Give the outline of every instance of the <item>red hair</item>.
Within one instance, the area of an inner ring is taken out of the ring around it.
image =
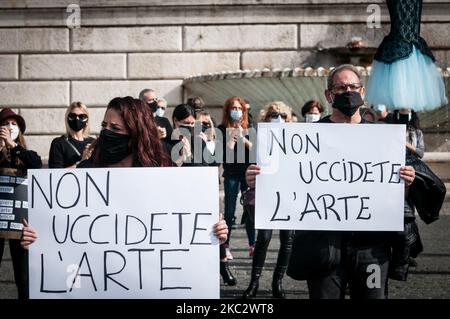
[[[147,104],[140,100],[129,96],[123,98],[117,97],[110,101],[106,110],[112,109],[116,110],[122,117],[129,132],[131,143],[131,149],[135,156],[134,161],[144,167],[158,167],[171,166],[171,161],[164,148],[160,140],[153,114]],[[95,166],[103,166],[101,156],[95,156]],[[97,150],[96,155],[100,155],[99,150]]]
[[[233,97],[228,98],[225,102],[223,109],[222,125],[226,128],[230,128],[233,127],[233,120],[232,120],[230,115],[230,111],[235,101],[237,101],[242,107],[242,117],[240,125],[241,123],[242,128],[247,129],[249,125],[248,118],[248,110],[246,106],[246,104],[247,104],[243,98],[237,96],[233,96]]]

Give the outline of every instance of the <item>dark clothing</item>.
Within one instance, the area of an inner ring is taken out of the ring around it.
[[[14,239],[9,239],[9,245],[12,262],[13,264],[14,278],[18,291],[18,299],[20,300],[29,299],[28,278],[29,273],[28,268],[28,251],[22,248],[20,244],[20,240]],[[0,266],[2,259],[4,250],[5,240],[4,238],[0,238]]]
[[[268,248],[272,237],[273,230],[269,229],[259,229],[252,263],[252,269],[256,267],[262,268],[264,265]],[[294,232],[294,230],[279,230],[280,238],[280,246],[277,259],[275,270],[281,269],[284,275],[287,266],[291,251]]]
[[[344,298],[346,286],[349,284],[352,298],[385,298],[388,271],[390,256],[390,242],[393,234],[389,232],[367,232],[313,231],[297,231],[295,241],[304,244],[297,245],[298,249],[292,251],[293,259],[299,262],[301,268],[295,279],[307,279],[310,298]],[[372,264],[380,267],[380,287],[370,288],[366,282],[368,277],[371,273],[367,267]],[[330,120],[330,115],[318,121],[322,123],[335,123]],[[361,117],[361,123],[370,123]],[[288,275],[292,272],[288,269]]]
[[[336,123],[330,120],[331,116],[331,115],[327,115],[329,116],[326,116],[319,120],[317,123]],[[373,123],[368,121],[362,117],[361,118],[361,122],[357,124],[368,124]]]
[[[228,149],[227,144],[227,136],[226,129],[223,125],[219,125],[218,128],[221,131],[223,139],[222,138],[223,156],[223,177],[227,177],[240,178],[245,175],[246,170],[250,164],[250,152],[248,148],[243,145],[241,149],[244,149],[244,154],[238,154],[239,149],[237,143],[235,145],[233,150]],[[250,136],[244,136],[248,139]]]
[[[155,121],[157,125],[157,126],[165,128],[166,132],[166,137],[163,139],[161,140],[164,141],[166,143],[171,143],[171,138],[173,130],[172,126],[167,118],[163,117],[155,116]]]
[[[86,137],[83,141],[79,141],[71,137],[72,136],[62,135],[52,141],[49,153],[49,162],[48,164],[49,168],[66,168],[75,164],[81,160],[83,152],[87,144],[92,143],[95,139],[91,137]],[[76,153],[75,148],[77,151]]]
[[[15,281],[18,291],[18,295],[19,299],[28,299],[28,252],[21,247],[20,240],[10,238],[9,243],[14,272]],[[27,169],[37,169],[42,167],[42,162],[40,157],[35,151],[28,150],[17,144],[17,146],[10,150],[10,160],[6,158],[2,158],[0,162],[0,167],[5,168],[13,168],[21,170],[25,173]],[[0,241],[0,265],[3,256],[5,239],[1,238]]]
[[[41,158],[35,151],[27,150],[18,144],[17,146],[10,150],[10,154],[11,160],[4,158],[0,159],[0,167],[5,168],[14,168],[26,171],[28,169],[37,169],[42,167],[42,163]],[[20,162],[17,161],[19,158]]]
[[[424,54],[428,56],[435,62],[435,59],[425,40],[420,36],[420,28],[422,8],[422,0],[387,0],[387,5],[389,10],[391,26],[391,32],[384,38],[377,51],[374,59],[389,64],[408,57],[411,55],[414,46]]]
[[[383,299],[387,297],[387,279],[390,251],[389,245],[380,245],[363,248],[359,246],[354,247],[351,243],[347,242],[341,246],[340,250],[341,256],[340,261],[330,273],[324,276],[310,277],[307,281],[310,299],[344,299],[345,295],[345,291],[348,283],[350,291],[350,297],[353,299]]]

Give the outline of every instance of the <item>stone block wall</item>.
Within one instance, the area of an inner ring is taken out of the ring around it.
[[[388,12],[382,1],[356,0],[286,0],[280,1],[262,0],[224,1],[202,0],[135,0],[131,1],[121,0],[108,1],[100,0],[5,0],[0,2],[0,107],[8,106],[18,110],[26,120],[29,147],[39,152],[46,159],[51,140],[64,132],[64,109],[73,101],[83,101],[90,108],[92,132],[98,133],[105,106],[112,97],[128,95],[136,96],[143,88],[153,88],[173,106],[182,102],[191,94],[182,87],[182,79],[189,76],[214,72],[269,68],[292,68],[300,66],[332,66],[333,59],[318,59],[319,54],[336,47],[344,47],[354,37],[361,37],[366,47],[375,48],[389,31]],[[450,0],[425,1],[423,18],[422,35],[434,50],[439,66],[444,67],[450,66]],[[372,30],[366,26],[368,4],[381,4],[382,28]],[[81,9],[80,28],[68,28],[66,22],[70,14],[66,11],[68,4],[79,4]],[[220,121],[221,111],[217,105],[212,111]]]

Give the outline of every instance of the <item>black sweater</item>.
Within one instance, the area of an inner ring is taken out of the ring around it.
[[[18,144],[18,145],[10,150],[11,162],[4,158],[0,159],[0,167],[5,168],[14,168],[23,170],[32,169],[38,169],[42,167],[42,163],[41,158],[36,152],[31,150],[27,150]],[[15,163],[17,158],[21,160],[21,164],[17,165]]]
[[[66,134],[52,140],[49,156],[49,162],[48,164],[49,168],[65,168],[71,166],[81,160],[81,156],[83,152],[86,145],[93,142],[94,138],[90,137],[86,137],[83,141],[76,140],[69,136],[67,141],[66,138]],[[80,155],[77,154],[71,145],[69,145],[69,142],[77,149]]]

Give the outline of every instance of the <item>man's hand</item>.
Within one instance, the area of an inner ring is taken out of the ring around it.
[[[401,178],[405,181],[405,185],[408,187],[412,184],[415,178],[415,171],[413,167],[411,166],[404,166],[400,168],[400,178]]]
[[[249,187],[254,188],[255,188],[256,178],[256,176],[260,174],[261,170],[262,169],[258,166],[253,164],[247,168],[246,175],[246,181]]]

